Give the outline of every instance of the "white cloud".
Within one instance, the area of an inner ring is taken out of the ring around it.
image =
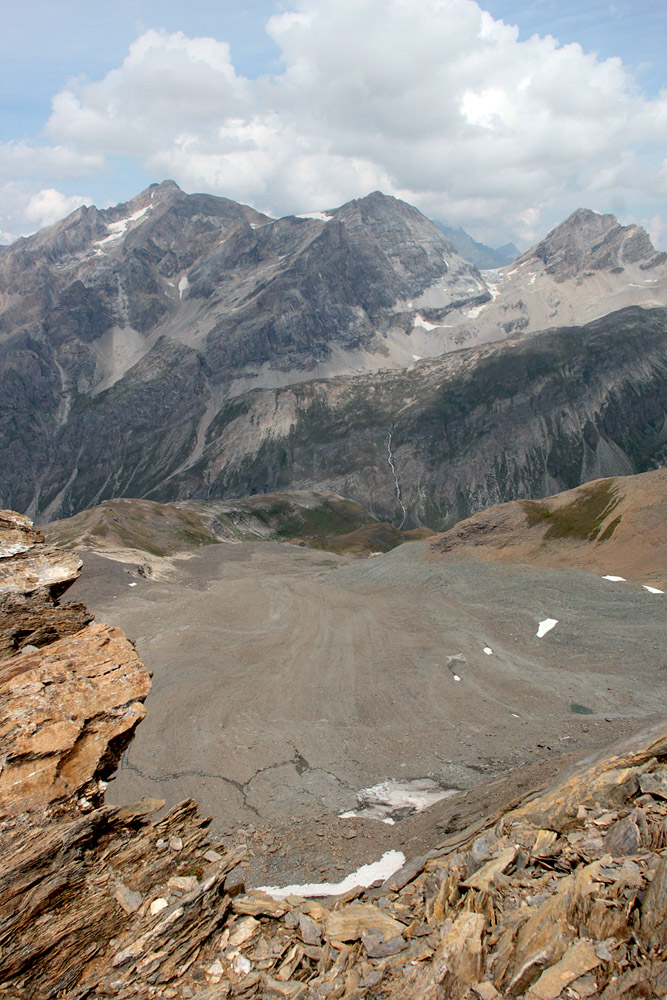
[[[99,81],[72,80],[55,98],[46,133],[55,144],[49,153],[67,171],[66,163],[79,157],[78,171],[97,169],[106,156],[136,156],[157,180],[170,175],[188,190],[208,190],[246,201],[274,214],[330,207],[378,187],[413,202],[429,215],[469,227],[486,239],[533,241],[577,206],[594,202],[608,211],[618,204],[642,219],[655,217],[654,233],[664,225],[667,170],[662,161],[667,130],[667,93],[652,99],[644,98],[618,58],[600,61],[576,44],[561,46],[550,36],[519,41],[517,29],[494,19],[471,0],[296,0],[293,11],[272,16],[266,29],[281,50],[284,69],[274,77],[249,80],[236,74],[226,42],[149,29],[133,43],[124,62]],[[12,152],[17,167],[20,149]]]
[[[29,222],[34,223],[36,228],[48,226],[63,218],[82,205],[90,203],[90,199],[77,195],[68,197],[53,188],[47,188],[39,191],[30,198],[25,208],[25,215]]]

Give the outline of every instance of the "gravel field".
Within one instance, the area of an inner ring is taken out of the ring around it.
[[[111,803],[127,803],[148,794],[174,803],[188,796],[196,798],[219,834],[246,839],[251,850],[244,869],[249,884],[295,877],[337,878],[391,847],[427,847],[462,814],[471,816],[512,795],[527,777],[554,773],[544,762],[565,754],[569,760],[662,718],[667,702],[667,596],[648,594],[637,582],[613,583],[585,572],[461,561],[427,562],[425,543],[407,544],[385,555],[357,561],[292,545],[248,543],[210,546],[175,564],[171,578],[159,580],[137,576],[136,566],[84,552],[84,572],[67,596],[84,601],[100,620],[122,626],[155,676],[147,713],[107,794]],[[425,779],[460,793],[411,818],[396,811],[394,826],[367,819],[334,819],[340,812],[356,808],[356,792],[387,780]],[[536,638],[539,622],[551,617],[559,623],[542,638]]]

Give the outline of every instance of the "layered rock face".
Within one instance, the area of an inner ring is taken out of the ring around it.
[[[203,481],[207,496],[245,495],[262,484],[271,492],[292,483],[299,488],[324,488],[358,499],[376,516],[410,528],[421,523],[442,530],[475,512],[510,499],[544,497],[598,477],[641,472],[663,464],[667,457],[667,369],[665,362],[667,311],[634,308],[579,328],[568,328],[457,353],[404,372],[309,383],[281,390],[258,392],[225,408],[211,427],[200,463],[155,491],[160,500],[194,492]]]
[[[613,214],[601,215],[585,209],[579,209],[526,254],[518,257],[516,263],[520,265],[535,258],[544,262],[547,272],[561,282],[589,271],[612,269],[622,270],[626,265],[638,264],[646,272],[664,264],[667,260],[667,254],[655,251],[645,230],[636,225],[620,226]]]
[[[351,423],[372,446],[362,446],[378,514],[400,523],[404,511],[391,500],[397,485],[387,478],[386,449],[375,433],[381,418],[383,439],[424,390],[425,359],[455,357],[442,373],[481,365],[487,411],[497,408],[496,381],[505,381],[510,354],[496,370],[480,346],[564,326],[586,327],[572,337],[587,340],[590,322],[635,304],[649,314],[631,322],[655,330],[656,308],[667,304],[667,257],[656,253],[643,229],[619,226],[613,218],[580,210],[513,265],[483,275],[460,257],[439,229],[411,206],[377,192],[333,210],[275,220],[223,198],[185,194],[172,182],[165,182],[112,209],[81,208],[61,222],[4,250],[0,260],[0,442],[4,457],[0,502],[47,521],[119,496],[206,499],[209,486],[216,497],[295,486],[326,487],[341,480],[338,457],[346,448],[335,422],[340,400],[359,391],[363,402]],[[529,426],[521,434],[543,453],[560,450],[592,421],[600,433],[600,407],[615,409],[614,425],[637,425],[637,403],[619,369],[610,382],[604,349],[602,369],[589,353],[580,394],[587,416],[561,405],[568,426],[560,428],[531,373],[519,367],[529,420],[545,405],[539,433]],[[451,496],[443,499],[431,473],[432,433],[450,434],[437,404],[414,440],[409,477],[422,500],[411,521],[442,529],[450,523]],[[529,454],[489,492],[491,502],[576,485],[571,477],[536,475]],[[602,438],[614,441],[602,457],[583,460],[577,482],[601,474],[623,474],[644,469],[643,444],[636,453],[602,429]],[[664,396],[656,395],[654,358],[634,342],[632,364],[651,426],[664,414]],[[459,517],[483,501],[479,476],[493,481],[503,448],[497,447],[462,490],[476,495],[472,508],[462,504]],[[371,487],[353,469],[342,492],[364,502]],[[596,392],[583,403],[587,383],[606,381],[609,403]],[[604,330],[627,329],[629,315],[622,311]],[[301,399],[316,400],[302,433]],[[514,433],[499,411],[498,439]],[[377,418],[370,403],[372,395],[386,399]],[[297,455],[305,438],[311,443],[307,461]],[[449,482],[457,470],[445,462],[442,475]],[[576,449],[562,460],[574,466]],[[479,433],[466,423],[464,435]]]

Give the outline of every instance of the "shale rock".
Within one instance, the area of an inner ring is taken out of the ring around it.
[[[639,735],[567,772],[549,788],[453,835],[376,888],[355,890],[338,899],[278,899],[231,881],[247,847],[211,842],[194,802],[184,802],[156,821],[150,819],[164,804],[156,799],[120,809],[103,805],[103,782],[142,711],[149,680],[130,644],[114,629],[96,624],[39,649],[16,654],[0,664],[0,746],[4,762],[0,827],[0,996],[13,1000],[91,1000],[104,997],[139,1000],[219,1000],[229,997],[311,1000],[497,1000],[583,1000],[588,997],[658,1000],[667,992],[667,965],[664,954],[667,919],[667,800],[646,790],[663,788],[667,769],[667,730],[663,727]],[[624,851],[606,850],[618,840]]]

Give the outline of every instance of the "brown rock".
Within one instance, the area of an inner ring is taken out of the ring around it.
[[[576,920],[583,920],[590,909],[594,888],[594,879],[599,871],[599,861],[579,869],[575,874],[562,879],[555,893],[546,900],[518,931],[508,986],[517,994],[523,992],[537,980],[542,970],[560,960],[569,946],[574,936],[573,925]]]
[[[363,932],[377,932],[384,938],[392,938],[402,933],[404,926],[371,904],[353,903],[331,913],[328,918],[324,931],[324,937],[333,943],[355,941],[361,939]]]
[[[308,945],[321,946],[321,931],[319,927],[307,914],[301,913],[299,916],[299,923],[300,935],[303,942]]]
[[[6,658],[27,645],[41,647],[62,637],[78,631],[91,622],[93,617],[82,604],[70,603],[60,606],[47,589],[43,588],[28,594],[0,594],[0,659]]]
[[[496,875],[504,872],[514,860],[517,854],[517,849],[512,846],[500,851],[499,854],[484,865],[475,873],[461,883],[464,887],[487,891],[493,884]]]
[[[445,988],[447,996],[455,999],[462,996],[471,984],[480,980],[484,964],[483,934],[486,926],[486,918],[481,914],[464,912],[457,917],[450,930],[446,933],[433,958],[433,979]]]
[[[495,1000],[500,995],[492,983],[488,981],[476,984],[472,984],[472,992],[481,1000]]]
[[[232,908],[235,913],[254,916],[263,915],[278,918],[284,915],[289,909],[288,904],[280,900],[276,900],[264,893],[254,890],[246,895],[236,895],[232,901]]]
[[[596,802],[605,803],[610,807],[627,801],[639,788],[639,780],[643,772],[654,758],[667,756],[667,733],[663,724],[623,741],[616,746],[613,753],[601,752],[594,759],[576,766],[565,778],[561,778],[548,789],[533,799],[529,799],[510,814],[513,820],[527,820],[558,831],[567,825],[582,805],[586,806]]]
[[[638,826],[631,815],[619,820],[610,827],[604,839],[604,850],[615,857],[634,855],[639,851],[641,844],[641,834]]]
[[[80,793],[93,781],[110,773],[145,711],[142,704],[150,689],[150,678],[134,649],[120,630],[104,625],[91,625],[72,636],[61,639],[41,651],[21,653],[0,663],[0,753],[6,763],[0,777],[0,816],[15,812],[19,802],[22,809],[31,809],[54,802],[67,800]]]
[[[369,957],[379,959],[395,955],[408,948],[408,942],[399,934],[389,938],[383,937],[381,933],[373,931],[365,931],[362,935],[362,942],[365,950]]]
[[[584,940],[579,940],[568,949],[561,960],[543,972],[539,979],[526,994],[526,1000],[555,1000],[569,984],[600,964],[600,961],[591,942]]]
[[[641,927],[641,934],[649,947],[664,947],[667,943],[667,855],[661,859],[654,873],[653,879],[647,892],[642,906]]]

